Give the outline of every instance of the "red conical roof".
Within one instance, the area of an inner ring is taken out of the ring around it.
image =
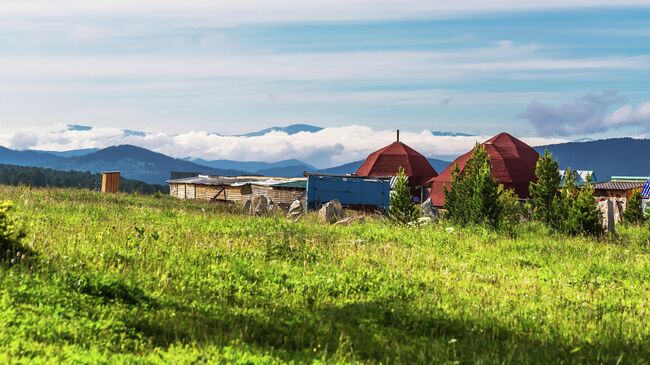
[[[397,141],[381,149],[370,154],[368,157],[356,172],[357,176],[391,177],[396,175],[399,167],[402,167],[409,178],[409,182],[412,187],[423,186],[433,177],[437,176],[437,173],[426,158],[421,154],[403,143]]]
[[[496,180],[507,188],[514,190],[520,198],[527,198],[529,194],[529,185],[531,181],[536,181],[535,169],[539,155],[533,148],[507,133],[500,133],[482,144],[485,148],[490,160],[492,168],[492,173]],[[452,162],[440,175],[430,180],[432,184],[430,195],[432,202],[435,206],[444,206],[444,187],[450,188],[452,173],[457,164],[462,174],[465,165],[472,155],[473,149]]]

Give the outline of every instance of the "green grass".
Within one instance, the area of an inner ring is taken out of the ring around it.
[[[619,238],[600,241],[550,234],[534,224],[520,229],[515,239],[482,229],[450,230],[444,225],[421,228],[398,227],[376,218],[345,227],[320,225],[311,217],[295,223],[280,217],[254,218],[228,213],[208,204],[157,197],[100,194],[78,190],[46,190],[0,187],[0,199],[12,199],[28,234],[23,243],[37,254],[33,259],[27,258],[0,267],[0,363],[282,363],[291,362],[412,364],[417,363],[614,363],[649,364],[650,355],[650,232],[640,228],[621,230]]]

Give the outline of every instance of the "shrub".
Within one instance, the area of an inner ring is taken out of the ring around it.
[[[417,219],[418,215],[418,211],[413,201],[410,190],[410,187],[408,183],[408,179],[403,168],[400,167],[397,173],[395,185],[390,196],[389,216],[396,222],[402,224],[406,224]]]
[[[532,206],[535,219],[544,223],[550,227],[558,228],[561,221],[558,212],[557,205],[561,203],[561,196],[559,190],[561,179],[558,162],[554,160],[552,155],[547,149],[537,162],[535,173],[538,181],[530,183],[530,192],[532,200]]]
[[[627,201],[626,208],[622,215],[623,220],[628,224],[637,225],[641,225],[644,223],[645,219],[644,213],[642,207],[642,199],[640,191],[635,191]]]
[[[499,196],[498,200],[502,210],[499,226],[500,230],[501,230],[510,236],[515,236],[516,228],[523,220],[524,222],[526,215],[526,208],[523,203],[520,202],[517,194],[511,189],[505,189],[502,184],[499,187]]]
[[[447,216],[451,221],[461,225],[474,224],[486,224],[494,228],[498,227],[503,209],[499,197],[503,190],[499,188],[500,184],[493,178],[490,160],[484,146],[477,144],[470,159],[468,160],[462,173],[456,165],[453,175],[450,189],[445,188],[445,207],[447,211]]]
[[[601,213],[593,196],[594,192],[593,186],[590,182],[589,176],[585,185],[575,194],[568,194],[567,203],[568,211],[567,209],[566,232],[574,235],[579,234],[592,235],[594,236],[602,234],[603,231],[601,223]]]
[[[575,176],[572,170],[569,168],[565,171],[565,175],[561,191],[559,198],[554,207],[554,214],[558,222],[555,228],[561,231],[566,232],[570,231],[570,228],[568,224],[569,213],[572,203],[576,199],[578,191],[575,185]]]
[[[8,254],[6,257],[13,256],[20,247],[20,241],[25,235],[24,231],[18,226],[18,223],[12,213],[13,207],[13,201],[2,201],[0,205],[0,252]]]

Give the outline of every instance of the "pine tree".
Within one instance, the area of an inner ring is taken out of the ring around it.
[[[594,188],[590,181],[590,177],[587,178],[586,184],[578,191],[568,195],[567,208],[566,231],[570,234],[600,235],[603,231],[601,223],[601,213],[594,198]],[[573,178],[571,178],[573,186]]]
[[[537,162],[535,173],[538,181],[530,183],[530,191],[535,220],[536,219],[553,228],[558,228],[560,224],[560,217],[558,217],[558,210],[557,205],[561,205],[561,196],[559,190],[561,179],[558,162],[554,160],[552,155],[547,149]]]
[[[456,164],[452,173],[451,183],[450,187],[444,186],[445,202],[446,216],[449,220],[463,225],[467,224],[467,214],[465,213],[467,209],[466,204],[466,200],[461,196],[460,192],[465,190],[463,177],[460,172],[458,164]]]
[[[571,207],[577,196],[577,188],[575,185],[575,174],[570,168],[566,168],[564,175],[564,179],[562,182],[562,187],[559,200],[554,207],[554,214],[556,219],[558,220],[557,229],[567,232],[570,231],[569,223],[568,220]]]
[[[390,197],[389,216],[395,221],[401,224],[406,224],[417,219],[418,215],[418,211],[413,200],[408,182],[408,178],[405,174],[404,169],[400,167],[397,173],[394,187]]]
[[[471,157],[467,162],[461,175],[456,165],[450,189],[445,189],[445,206],[448,218],[452,221],[461,225],[472,224],[487,224],[494,228],[498,226],[502,211],[502,207],[499,197],[501,193],[498,182],[493,178],[490,160],[484,146],[477,144]]]
[[[644,213],[642,207],[642,199],[640,191],[635,191],[627,201],[626,208],[622,215],[624,221],[629,224],[636,225],[641,225],[644,223],[645,219]]]

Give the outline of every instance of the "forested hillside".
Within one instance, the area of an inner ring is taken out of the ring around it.
[[[93,174],[89,172],[69,171],[60,171],[46,168],[28,167],[12,165],[0,164],[0,184],[17,186],[18,185],[24,185],[36,187],[57,187],[78,188],[94,190],[99,190],[101,186],[101,174]],[[120,190],[124,192],[137,192],[145,194],[150,194],[157,191],[164,192],[168,192],[168,187],[163,185],[154,185],[145,183],[140,181],[122,178]]]

